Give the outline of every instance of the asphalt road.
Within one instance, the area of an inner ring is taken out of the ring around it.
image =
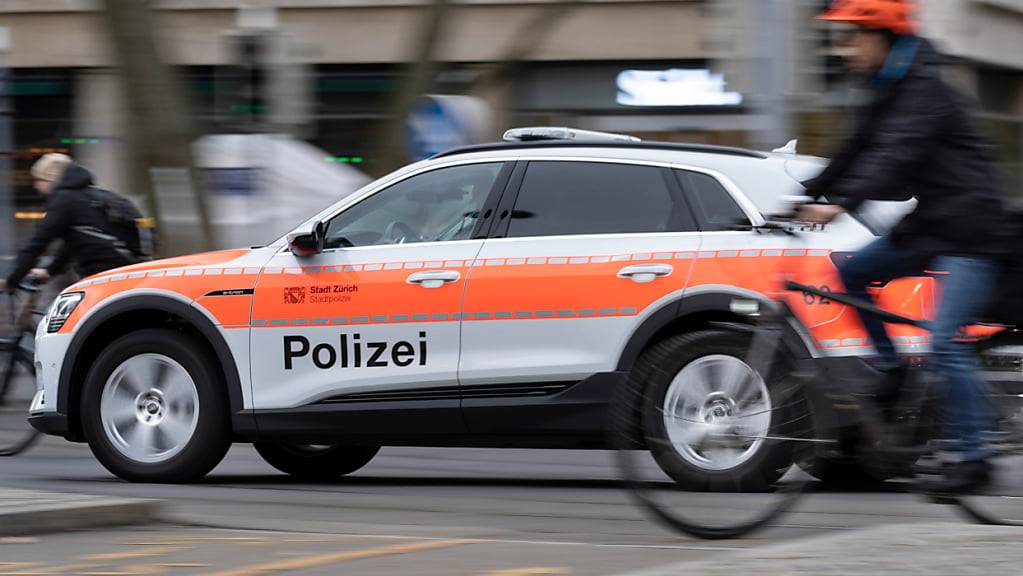
[[[617,484],[609,452],[386,448],[368,466],[349,478],[330,484],[301,484],[272,469],[248,446],[237,446],[205,482],[193,485],[136,485],[116,480],[96,463],[87,447],[49,438],[30,452],[15,459],[0,459],[0,486],[166,500],[166,523],[147,528],[53,535],[22,541],[0,542],[0,573],[206,573],[229,568],[246,568],[236,574],[259,574],[285,571],[302,574],[618,574],[687,560],[704,560],[765,544],[879,524],[959,519],[948,507],[928,505],[898,491],[819,493],[806,497],[795,512],[772,528],[747,539],[719,542],[698,541],[669,532],[640,513]],[[723,510],[742,502],[743,496],[713,495],[706,502]]]

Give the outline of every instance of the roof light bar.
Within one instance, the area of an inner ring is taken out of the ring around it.
[[[507,130],[502,138],[506,141],[517,142],[552,140],[601,141],[634,142],[640,142],[640,139],[629,135],[583,130],[565,127],[525,127]]]

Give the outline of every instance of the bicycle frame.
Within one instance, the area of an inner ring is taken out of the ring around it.
[[[34,374],[34,353],[21,345],[24,338],[34,336],[34,317],[42,312],[36,309],[40,291],[33,286],[21,286],[20,289],[25,292],[26,296],[17,315],[11,307],[11,323],[12,331],[9,337],[0,340],[0,356],[7,353],[0,383],[0,405],[4,404],[16,366],[20,363],[29,374]],[[0,457],[8,457],[15,456],[25,451],[39,438],[40,434],[34,430],[30,430],[11,446],[0,446]],[[13,303],[15,296],[10,294]]]
[[[738,299],[732,306],[733,311],[749,310],[754,322],[754,338],[747,363],[763,374],[769,373],[777,353],[783,351],[796,361],[798,367],[791,377],[801,379],[799,386],[810,406],[817,437],[814,444],[821,447],[838,445],[842,438],[842,431],[854,426],[860,427],[868,437],[882,442],[887,436],[885,426],[878,410],[870,403],[853,396],[852,391],[862,387],[862,382],[874,380],[878,374],[860,357],[847,357],[840,364],[827,356],[814,358],[807,355],[805,350],[797,349],[783,335],[791,322],[800,323],[799,318],[783,298],[773,300],[773,306],[752,306]],[[908,317],[882,309],[873,302],[843,293],[830,291],[785,279],[782,285],[786,293],[797,292],[827,299],[856,309],[859,313],[873,315],[888,324],[906,325],[929,330],[930,321]],[[763,228],[769,232],[779,232],[798,238],[799,233],[783,223],[770,222]]]

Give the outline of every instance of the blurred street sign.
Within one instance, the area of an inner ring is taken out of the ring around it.
[[[259,168],[210,168],[205,170],[210,182],[211,192],[216,195],[227,196],[255,196],[258,192],[259,182],[258,178]]]
[[[491,113],[485,102],[475,97],[443,95],[424,95],[413,107],[406,121],[406,150],[411,160],[415,161],[422,160],[449,149],[481,142],[485,139],[491,120]]]
[[[616,81],[618,90],[617,104],[636,107],[703,106],[740,106],[743,101],[743,94],[726,90],[727,85],[723,74],[714,73],[706,69],[683,69],[676,68],[665,70],[624,70],[618,76]]]

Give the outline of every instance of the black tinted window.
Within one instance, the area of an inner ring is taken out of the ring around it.
[[[678,208],[659,168],[618,164],[587,162],[533,162],[528,167],[515,205],[507,236],[516,237],[592,234],[635,233],[676,231],[681,228]]]
[[[676,171],[681,185],[686,192],[701,222],[703,229],[711,231],[720,230],[734,230],[738,225],[750,224],[749,219],[728,191],[712,176],[701,173],[685,171]]]

